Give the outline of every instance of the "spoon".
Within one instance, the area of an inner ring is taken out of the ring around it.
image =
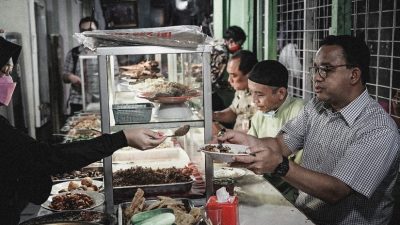
[[[223,127],[218,133],[217,135],[218,137],[223,136],[226,131],[225,127],[224,129]],[[218,140],[218,144],[217,147],[219,150],[223,149],[223,145],[222,144],[223,142]]]
[[[183,136],[188,133],[189,129],[190,129],[190,125],[185,125],[183,126],[182,126],[175,130],[174,134],[170,135],[166,135],[166,137],[174,137]]]

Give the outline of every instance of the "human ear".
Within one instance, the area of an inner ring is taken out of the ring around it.
[[[286,97],[287,90],[285,89],[287,88],[281,87],[279,88],[278,88],[277,92],[279,96],[279,99],[282,100]]]
[[[351,84],[355,84],[359,82],[360,80],[361,82],[361,71],[358,67],[354,67],[356,68],[353,68],[351,73],[350,80]]]

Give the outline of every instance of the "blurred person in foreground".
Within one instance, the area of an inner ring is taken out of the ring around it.
[[[395,122],[391,118],[377,102],[369,96],[366,87],[369,70],[370,51],[364,41],[355,37],[344,35],[339,36],[328,36],[321,43],[314,60],[314,66],[309,69],[314,85],[315,97],[305,105],[304,110],[295,118],[284,125],[276,138],[257,138],[233,131],[228,131],[217,139],[223,141],[251,146],[252,155],[240,157],[234,157],[235,163],[244,166],[258,174],[271,173],[282,178],[300,191],[295,205],[317,224],[357,225],[362,224],[388,224],[392,215],[394,203],[392,192],[398,176],[400,139]],[[286,158],[300,149],[303,149],[302,162],[299,166]]]
[[[81,168],[91,163],[111,155],[115,151],[123,147],[128,146],[134,147],[142,150],[156,147],[166,139],[160,134],[144,128],[123,130],[113,134],[103,134],[102,136],[89,140],[65,144],[51,145],[39,142],[26,134],[19,131],[11,125],[4,117],[0,116],[0,179],[1,183],[0,200],[0,216],[1,224],[13,225],[18,224],[21,212],[28,203],[40,204],[48,199],[52,186],[52,181],[50,175],[54,174],[67,172]],[[11,99],[15,86],[10,74],[21,50],[21,46],[11,43],[0,37],[0,105],[8,105]]]
[[[252,100],[258,110],[251,119],[251,125],[248,134],[249,134],[258,138],[271,137],[275,137],[286,122],[297,116],[304,107],[304,102],[302,99],[293,97],[288,94],[288,77],[289,73],[285,66],[275,60],[265,60],[256,64],[249,74],[248,81],[249,89],[252,95]],[[292,203],[296,200],[297,194],[297,189],[293,188],[290,184],[286,182],[279,177],[275,177],[268,173],[263,176],[273,185]],[[302,150],[288,157],[295,162],[299,163],[301,159]]]
[[[254,66],[258,62],[254,53],[246,50],[242,50],[235,53],[228,62],[227,71],[229,74],[228,80],[231,86],[235,89],[235,93],[234,98],[230,106],[220,111],[214,111],[212,117],[214,121],[224,124],[229,123],[234,123],[234,130],[242,131],[243,132],[247,132],[250,126],[250,119],[256,110],[252,101],[251,94],[248,87],[248,75]],[[213,132],[216,133],[222,128],[216,125]]]

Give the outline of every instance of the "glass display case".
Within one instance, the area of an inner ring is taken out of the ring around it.
[[[160,131],[166,134],[171,134],[175,129],[184,125],[190,125],[190,130],[186,135],[166,141],[172,144],[173,148],[164,148],[144,151],[134,150],[119,150],[111,156],[104,159],[103,163],[105,175],[104,180],[107,212],[113,212],[115,203],[132,200],[115,196],[117,188],[114,181],[116,170],[130,168],[131,165],[155,165],[163,169],[168,164],[176,165],[187,162],[196,164],[203,174],[211,161],[206,160],[204,154],[198,151],[200,146],[210,141],[212,136],[211,131],[212,121],[211,98],[210,61],[211,45],[199,45],[196,49],[150,46],[100,47],[96,50],[99,63],[101,127],[103,133],[113,133],[126,128],[143,127]],[[119,73],[115,73],[114,57],[124,57],[133,55],[138,56],[144,61],[129,65],[119,65]],[[167,159],[169,156],[179,158],[176,162]],[[166,159],[157,162],[157,157],[165,157]],[[165,191],[167,186],[155,187]],[[177,185],[168,191],[173,192]],[[206,183],[210,183],[206,175]],[[156,162],[151,162],[154,158]]]
[[[96,55],[91,54],[89,55],[80,55],[79,58],[80,68],[84,68],[80,70],[82,99],[82,103],[83,111],[99,111],[100,98],[99,81],[99,77],[97,59]]]
[[[82,102],[83,112],[100,112],[100,94],[99,83],[98,60],[97,56],[91,51],[87,51],[86,54],[79,55],[79,59],[78,63],[80,64],[80,70],[81,86]],[[112,57],[113,61],[113,70],[115,75],[117,75],[119,71],[118,63],[116,57]]]

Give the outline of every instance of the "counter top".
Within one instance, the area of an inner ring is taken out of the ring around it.
[[[312,225],[315,224],[310,220],[281,194],[277,189],[264,179],[261,175],[257,175],[250,171],[246,170],[246,175],[237,179],[235,190],[235,192],[239,198],[239,217],[240,225],[299,225],[303,224]]]
[[[277,189],[264,179],[261,175],[257,175],[247,169],[245,175],[239,178],[236,178],[235,192],[239,199],[239,217],[240,225],[300,225],[304,224],[309,225],[315,224],[310,220],[281,194]],[[42,208],[39,211],[37,216],[45,215],[51,212]],[[198,199],[193,201],[195,201],[195,205],[202,205],[205,203],[205,199]],[[102,207],[100,207],[95,210],[103,211]]]

